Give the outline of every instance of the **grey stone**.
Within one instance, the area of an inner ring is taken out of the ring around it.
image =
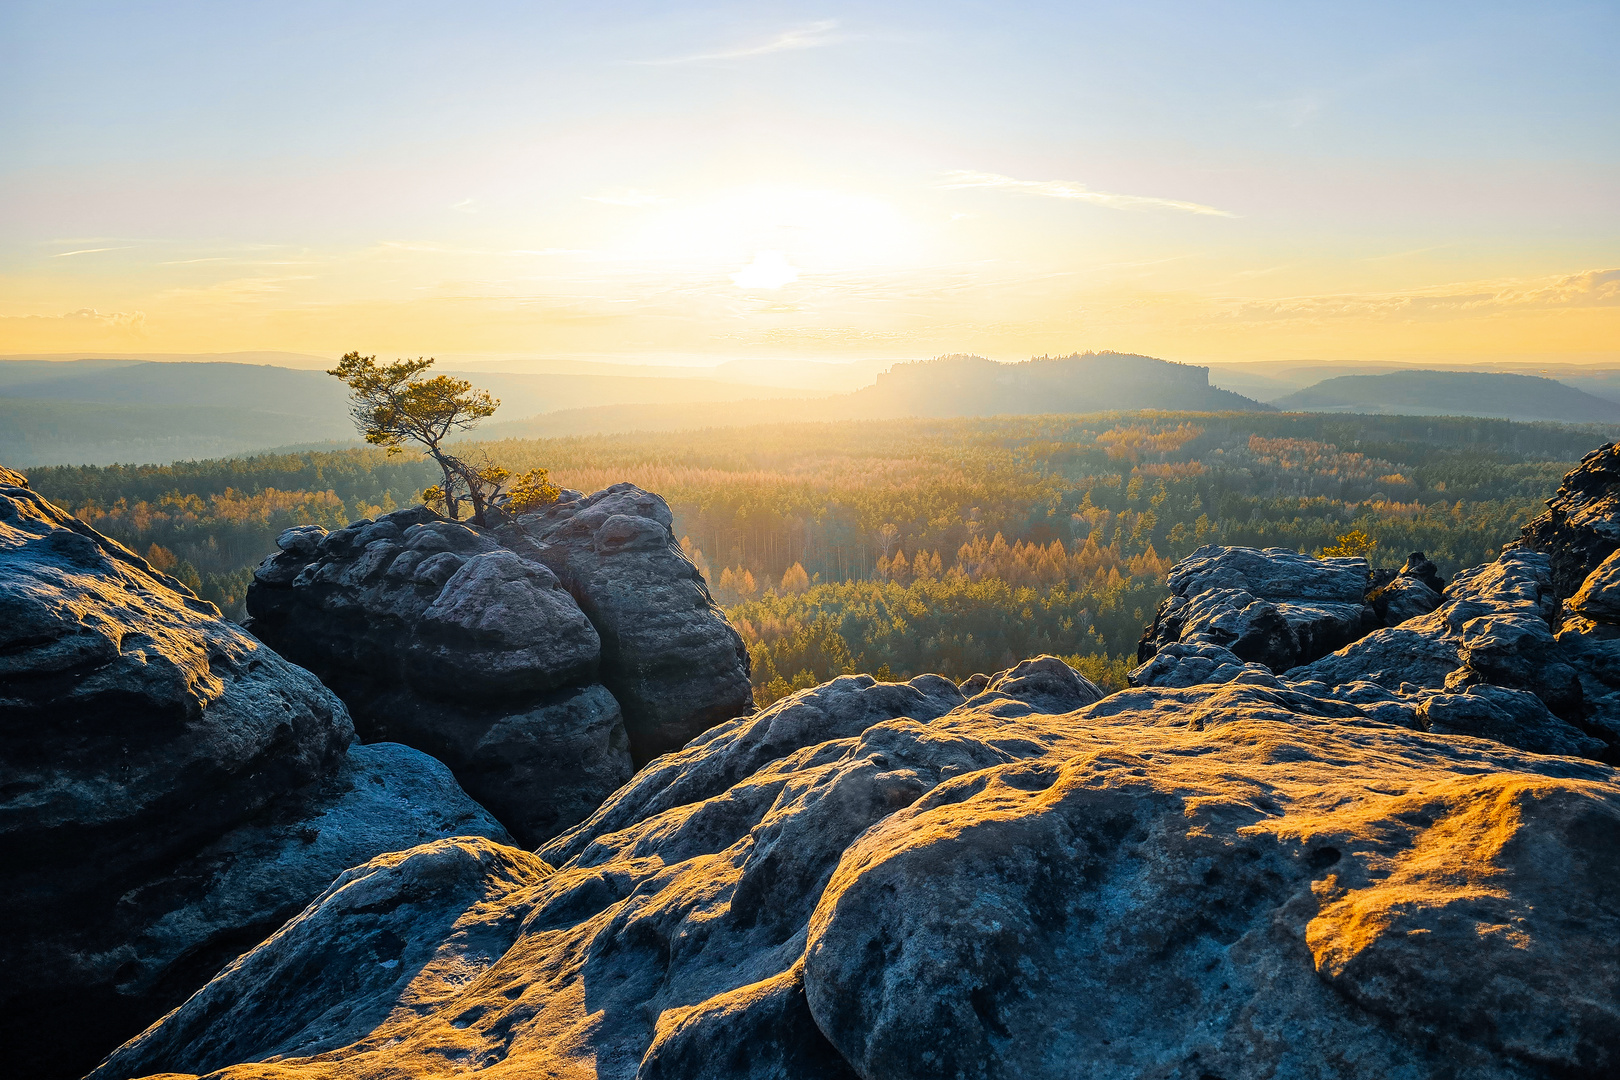
[[[1588,575],[1577,592],[1569,600],[1568,607],[1578,614],[1591,620],[1612,623],[1620,623],[1620,550],[1616,550]]]
[[[1439,734],[1467,735],[1494,740],[1535,753],[1593,757],[1604,749],[1603,744],[1550,713],[1540,698],[1530,692],[1491,685],[1473,685],[1461,694],[1439,694],[1425,699],[1417,710],[1418,724],[1425,730]]]
[[[587,497],[558,503],[505,528],[502,536],[518,533],[537,545],[540,558],[555,572],[599,632],[602,643],[602,680],[620,702],[634,755],[639,763],[677,748],[714,725],[752,710],[747,649],[711,598],[703,578],[681,552],[671,529],[672,515],[662,499],[630,484],[618,484]]]
[[[378,853],[459,832],[507,834],[458,788],[440,764],[403,747],[350,749],[354,731],[342,703],[309,673],[286,662],[173,579],[38,497],[15,474],[0,473],[0,855],[7,881],[0,893],[0,1036],[10,1070],[33,1077],[79,1076],[107,1050],[157,1018],[319,893],[335,874]]]
[[[403,742],[436,756],[450,767],[461,784],[525,844],[535,844],[582,819],[631,774],[631,759],[619,703],[597,682],[601,645],[597,631],[548,567],[501,546],[491,534],[443,519],[418,506],[331,533],[313,556],[282,551],[262,564],[247,595],[254,633],[319,675],[346,703],[365,739]],[[307,561],[290,577],[288,562],[295,558]]]
[[[1236,589],[1267,600],[1306,600],[1357,604],[1363,601],[1369,579],[1369,566],[1364,558],[1313,558],[1283,547],[1262,549],[1205,545],[1178,563],[1169,573],[1168,584],[1173,594],[1187,597],[1214,589]]]
[[[1551,580],[1558,597],[1571,597],[1583,583],[1620,545],[1620,447],[1608,442],[1585,456],[1579,466],[1565,476],[1555,496],[1547,501],[1548,510],[1522,528],[1521,537],[1508,548],[1541,552],[1548,558]]]

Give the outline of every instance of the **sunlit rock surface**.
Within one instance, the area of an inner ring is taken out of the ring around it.
[[[1620,784],[1607,764],[1519,750],[1489,738],[1424,732],[1384,718],[1389,692],[1370,682],[1340,698],[1247,683],[1133,689],[1102,698],[1048,657],[989,679],[970,699],[938,676],[895,685],[847,676],[717,727],[640,775],[584,822],[531,855],[475,840],[446,841],[379,858],[346,874],[296,920],[103,1065],[98,1080],[170,1072],[245,1078],[415,1077],[474,1070],[512,1077],[1109,1077],[1252,1078],[1604,1077],[1620,1068],[1620,873]]]
[[[380,853],[459,833],[509,840],[504,830],[461,791],[443,765],[402,745],[349,748],[354,732],[342,704],[308,672],[287,663],[174,580],[27,490],[23,477],[0,469],[0,865],[5,871],[0,897],[0,1034],[8,1073],[29,1077],[79,1076],[112,1047],[181,1001],[234,956],[260,941],[326,887],[337,873]]]

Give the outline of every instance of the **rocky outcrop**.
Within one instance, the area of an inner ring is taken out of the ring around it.
[[[849,675],[719,726],[655,763],[587,820],[531,855],[474,840],[447,841],[380,858],[343,876],[315,905],[102,1065],[96,1080],[228,1068],[232,1080],[434,1075],[450,1070],[561,1077],[884,1078],[1133,1076],[1385,1080],[1607,1077],[1620,1068],[1620,962],[1606,945],[1620,932],[1620,870],[1609,849],[1620,822],[1620,784],[1609,765],[1515,749],[1479,734],[1528,702],[1470,687],[1488,709],[1434,698],[1429,732],[1385,719],[1388,691],[1366,682],[1367,704],[1256,682],[1132,689],[1095,701],[1083,681],[1048,658],[989,679],[971,699],[937,676],[891,685]]]
[[[254,945],[321,892],[338,872],[385,852],[460,833],[508,840],[505,831],[461,791],[441,764],[401,745],[350,748],[354,730],[341,702],[308,673],[282,660],[166,574],[43,500],[16,473],[0,472],[0,855],[7,882],[0,894],[0,1036],[10,1070],[33,1077],[78,1076],[106,1051],[182,1000],[236,954]]]
[[[1620,669],[1608,660],[1610,632],[1590,618],[1563,623],[1547,556],[1514,546],[1494,562],[1463,571],[1448,586],[1422,553],[1414,553],[1401,569],[1376,572],[1358,623],[1347,600],[1362,570],[1351,559],[1315,559],[1284,549],[1202,548],[1168,575],[1172,591],[1143,637],[1144,662],[1127,676],[1131,685],[1176,688],[1227,682],[1295,688],[1376,710],[1382,719],[1421,730],[1480,735],[1536,752],[1620,759]],[[1604,611],[1609,570],[1598,574],[1579,602],[1592,612]],[[1289,665],[1290,659],[1316,651],[1306,643],[1328,640],[1323,628],[1350,643],[1307,663]],[[1295,600],[1261,600],[1251,589]]]
[[[1565,476],[1555,496],[1547,501],[1548,510],[1525,526],[1514,546],[1548,555],[1554,587],[1560,597],[1572,596],[1595,569],[1620,547],[1620,446],[1608,443],[1586,455],[1578,467]]]
[[[490,530],[446,520],[421,506],[328,533],[316,526],[289,530],[256,574],[246,600],[256,635],[314,672],[346,701],[362,738],[400,741],[433,754],[525,844],[536,844],[584,818],[632,775],[632,753],[644,760],[752,707],[745,649],[674,541],[664,501],[628,484],[586,498],[573,491],[546,511]]]
[[[1434,563],[1421,552],[1410,554],[1404,565],[1397,570],[1374,570],[1374,588],[1368,592],[1367,600],[1381,626],[1394,626],[1432,611],[1440,605],[1445,583]]]
[[[1173,567],[1168,579],[1170,594],[1160,605],[1138,648],[1138,662],[1147,663],[1162,647],[1174,643],[1217,647],[1229,651],[1240,663],[1253,662],[1278,672],[1313,660],[1357,639],[1378,623],[1376,612],[1365,603],[1371,573],[1367,561],[1360,558],[1313,559],[1285,548],[1262,549],[1207,545]]]

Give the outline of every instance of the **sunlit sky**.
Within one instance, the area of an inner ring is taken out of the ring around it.
[[[1001,359],[1111,348],[1191,361],[1282,359],[1620,361],[1620,5],[1605,3],[867,3],[863,5],[459,3],[140,3],[9,0],[0,7],[0,353],[269,350],[593,357],[642,361],[743,357],[875,358],[971,351]]]

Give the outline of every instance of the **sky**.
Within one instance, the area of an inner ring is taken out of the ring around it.
[[[1005,359],[1107,348],[1193,362],[1293,360],[1620,362],[1620,4],[1608,3],[1104,3],[622,4],[348,2],[247,4],[7,0],[0,8],[0,353],[289,351],[549,357],[692,363],[743,357],[902,358],[964,351]]]

